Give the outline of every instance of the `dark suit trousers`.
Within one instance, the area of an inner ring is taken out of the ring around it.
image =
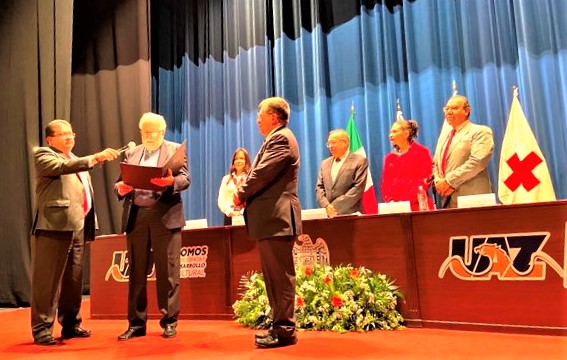
[[[295,236],[286,236],[284,237],[276,237],[258,240],[258,247],[262,271],[266,287],[267,294],[272,311],[273,321],[272,329],[278,337],[286,338],[295,336],[295,271],[292,251],[295,239]]]
[[[162,218],[166,209],[158,203],[153,208],[139,208],[136,217],[133,228],[127,235],[127,245],[129,260],[128,318],[130,326],[136,328],[145,328],[147,319],[147,276],[152,270],[152,259],[155,266],[157,302],[159,310],[162,315],[160,324],[163,328],[168,324],[176,324],[180,309],[179,293],[180,279],[180,263],[181,229],[167,229],[162,223]]]
[[[31,317],[32,333],[35,339],[52,334],[55,316],[57,310],[58,320],[64,329],[71,328],[81,323],[82,319],[80,313],[82,290],[82,282],[84,259],[84,237],[83,230],[74,232],[70,231],[57,231],[37,230],[32,243],[31,308]]]

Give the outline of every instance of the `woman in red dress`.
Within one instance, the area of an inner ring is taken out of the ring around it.
[[[432,158],[428,148],[414,141],[418,133],[419,126],[415,120],[406,120],[398,119],[391,127],[389,139],[396,150],[385,156],[381,182],[381,194],[384,202],[399,201],[410,201],[412,211],[419,210],[418,194],[418,190],[421,185],[426,192],[427,196],[428,208],[433,209],[433,202],[429,194],[429,182],[432,172]]]

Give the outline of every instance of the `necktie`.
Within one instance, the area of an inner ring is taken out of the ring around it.
[[[88,203],[86,191],[86,189],[82,181],[81,177],[79,173],[77,173],[77,176],[79,180],[81,183],[82,194],[83,198],[82,205],[84,212],[85,217],[88,213],[89,208]]]
[[[86,216],[89,210],[88,200],[87,198],[86,189],[81,177],[80,173],[76,173],[77,179],[76,177],[76,181],[73,181],[75,187],[80,188],[82,192],[82,206],[84,213],[85,217]],[[64,155],[69,159],[71,159],[72,158],[68,155]]]
[[[456,132],[456,129],[453,129],[449,135],[446,145],[443,152],[441,164],[441,169],[444,177],[446,168],[446,163],[448,152],[449,149],[454,136]]]

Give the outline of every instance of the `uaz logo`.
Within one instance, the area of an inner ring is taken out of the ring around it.
[[[113,251],[113,261],[105,276],[105,281],[107,281],[112,277],[115,281],[120,282],[124,282],[128,281],[130,271],[128,251],[126,249],[121,251]],[[149,280],[155,280],[155,268],[153,265],[153,260],[152,253],[150,253],[150,265],[149,270],[147,276]]]
[[[454,276],[462,280],[475,281],[489,280],[493,277],[503,280],[513,281],[544,280],[546,276],[547,264],[563,278],[563,269],[554,259],[542,250],[550,236],[550,232],[535,232],[531,233],[498,234],[450,237],[449,255],[439,269],[438,277],[443,278],[448,268]],[[563,287],[567,287],[565,280]]]

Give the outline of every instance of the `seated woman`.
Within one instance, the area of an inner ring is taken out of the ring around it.
[[[381,192],[382,198],[385,202],[396,201],[410,201],[412,211],[419,210],[418,191],[421,185],[427,194],[428,209],[434,209],[433,202],[428,191],[432,169],[432,158],[428,148],[414,141],[418,133],[419,126],[415,120],[400,120],[394,122],[391,128],[389,138],[395,150],[385,157],[381,183]]]
[[[238,148],[233,154],[229,173],[223,177],[219,190],[218,199],[218,207],[224,215],[224,225],[231,225],[233,216],[237,216],[243,214],[243,208],[239,207],[234,204],[234,196],[238,188],[244,181],[251,166],[250,158],[248,152],[243,148]]]

